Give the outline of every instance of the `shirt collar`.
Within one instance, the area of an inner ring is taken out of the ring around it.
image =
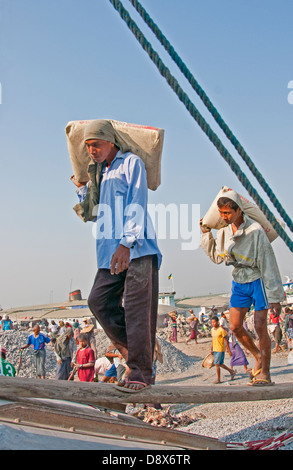
[[[118,150],[118,151],[114,158],[109,166],[105,165],[102,171],[104,172],[109,170],[114,162],[118,159],[124,159],[125,157],[125,153],[122,153],[121,150]]]
[[[235,233],[234,236],[235,237],[241,236],[243,233],[248,221],[247,217],[244,213],[243,211],[243,222],[239,227]],[[231,229],[232,231],[232,228]]]

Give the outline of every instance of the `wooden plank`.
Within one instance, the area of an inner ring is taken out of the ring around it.
[[[165,386],[155,385],[150,388],[138,393],[127,393],[117,390],[112,384],[102,383],[71,382],[65,381],[31,379],[19,377],[8,377],[0,376],[0,398],[6,399],[33,398],[41,398],[58,399],[80,403],[91,404],[114,409],[118,404],[137,403],[155,403],[168,404],[191,403],[195,404],[206,403],[237,402],[293,398],[293,383],[283,383],[272,386],[260,387],[254,387],[234,385],[192,386],[183,386],[171,385]]]
[[[0,422],[16,423],[20,425],[26,425],[46,429],[62,431],[104,438],[118,439],[126,441],[141,443],[152,444],[166,449],[171,448],[195,450],[226,450],[226,444],[216,439],[185,432],[152,426],[132,417],[116,417],[96,412],[98,410],[88,410],[75,408],[64,405],[44,404],[35,402],[17,403],[19,404],[11,403],[0,407]]]

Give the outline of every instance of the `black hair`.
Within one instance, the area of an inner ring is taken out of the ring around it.
[[[224,206],[228,206],[232,209],[236,211],[240,208],[236,202],[231,199],[230,199],[227,197],[220,197],[217,201],[217,206],[220,208]]]
[[[84,333],[80,333],[78,337],[79,342],[80,341],[84,341],[88,343],[88,336]]]

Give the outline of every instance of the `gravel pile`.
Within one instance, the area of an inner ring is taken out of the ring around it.
[[[180,429],[185,431],[200,435],[217,438],[222,441],[229,443],[241,443],[269,439],[285,432],[287,434],[293,432],[293,399],[279,400],[253,402],[209,404],[201,405],[188,412],[190,415],[200,413],[201,418],[190,425]],[[293,442],[280,447],[280,450],[293,450]]]
[[[198,360],[192,357],[188,356],[179,350],[166,340],[164,339],[164,335],[160,335],[160,332],[157,337],[160,344],[163,357],[163,361],[162,365],[158,360],[157,363],[157,374],[179,374],[185,371],[195,364]],[[105,352],[110,342],[103,330],[98,330],[95,335],[96,337],[96,341],[98,356],[102,356]]]
[[[159,331],[159,333],[157,337],[160,344],[163,357],[163,361],[162,365],[158,360],[157,363],[157,374],[179,374],[185,371],[198,362],[198,360],[185,354],[179,350],[172,344],[165,339],[163,334],[162,336]],[[101,356],[104,354],[110,342],[103,330],[98,330],[96,333],[96,340],[98,355]]]
[[[159,339],[163,357],[163,361],[162,365],[158,360],[157,363],[157,374],[165,375],[170,373],[179,374],[187,370],[198,362],[198,360],[185,354],[179,350],[170,343],[160,336]]]
[[[160,343],[163,356],[163,364],[157,362],[157,374],[181,373],[185,371],[197,361],[193,358],[188,356],[177,349],[163,338],[159,338]],[[0,345],[4,346],[7,350],[7,360],[13,364],[17,370],[20,354],[19,348],[27,343],[28,336],[32,334],[32,330],[10,330],[12,331],[0,332]],[[30,347],[22,351],[22,358],[19,376],[24,377],[35,378],[35,373],[33,349],[34,348]],[[50,343],[46,347],[46,375],[49,379],[55,377],[56,367],[56,358]],[[95,330],[95,337],[98,357],[102,357],[110,344],[110,340],[106,335],[103,330]]]

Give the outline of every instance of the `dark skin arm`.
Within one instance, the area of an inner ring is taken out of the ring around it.
[[[122,355],[118,353],[116,353],[118,354],[109,352],[104,355],[108,358],[109,358],[119,357],[120,361],[122,359]]]
[[[88,181],[82,182],[77,181],[75,177],[75,175],[72,175],[70,179],[71,179],[71,180],[76,186],[77,187],[79,188],[86,185]]]
[[[71,365],[74,366],[79,369],[80,368],[84,368],[82,369],[89,368],[90,368],[94,366],[94,362],[91,362],[83,364],[76,363],[72,362]]]
[[[129,268],[130,249],[120,244],[114,253],[111,260],[110,269],[111,274],[118,274],[124,271]]]
[[[211,231],[212,230],[208,227],[202,225],[202,220],[204,219],[200,219],[199,226],[200,224],[200,228],[202,232],[203,233],[207,233]]]

